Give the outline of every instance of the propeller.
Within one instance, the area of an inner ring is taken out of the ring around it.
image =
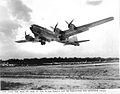
[[[55,26],[55,27],[50,26],[54,31],[55,32],[58,25],[58,22]]]
[[[29,34],[27,35],[25,30],[25,39],[29,39],[27,38],[31,35]]]
[[[70,26],[74,20],[74,19],[69,23],[66,21],[65,21],[68,25],[69,28]]]

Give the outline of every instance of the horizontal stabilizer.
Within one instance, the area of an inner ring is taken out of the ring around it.
[[[76,43],[78,43],[90,41],[91,40],[83,40],[79,41],[76,41]]]

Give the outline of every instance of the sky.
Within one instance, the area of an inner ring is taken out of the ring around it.
[[[0,59],[21,58],[33,58],[52,57],[119,57],[119,0],[0,0]],[[79,47],[73,46],[64,46],[63,44],[55,42],[46,43],[46,45],[42,45],[39,43],[26,43],[18,44],[13,41],[24,39],[24,35],[25,31],[29,34],[33,36],[29,28],[31,24],[36,24],[44,27],[50,30],[53,30],[49,27],[51,26],[55,26],[58,21],[58,26],[61,30],[65,30],[68,29],[67,25],[65,22],[65,20],[69,22],[73,19],[74,19],[73,25],[74,23],[76,26],[80,26],[86,24],[106,18],[111,16],[114,17],[114,20],[109,22],[89,29],[90,30],[79,34],[77,34],[78,40],[90,40],[89,42],[81,43]]]

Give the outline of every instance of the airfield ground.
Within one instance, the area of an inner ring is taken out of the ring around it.
[[[4,90],[46,90],[53,89],[57,90],[66,89],[116,89],[120,88],[120,84],[119,69],[119,62],[114,62],[110,63],[106,63],[90,64],[70,65],[59,65],[39,66],[13,67],[5,67],[1,68],[0,74],[1,76],[1,89]]]

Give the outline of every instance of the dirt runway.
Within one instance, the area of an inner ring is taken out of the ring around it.
[[[1,75],[1,84],[2,90],[46,90],[53,89],[57,90],[66,89],[115,89],[120,88],[120,84],[119,69],[119,64],[118,62],[114,62],[112,63],[108,63],[90,64],[72,65],[60,65],[46,66],[42,66],[24,67],[16,67],[2,68],[0,73]]]

